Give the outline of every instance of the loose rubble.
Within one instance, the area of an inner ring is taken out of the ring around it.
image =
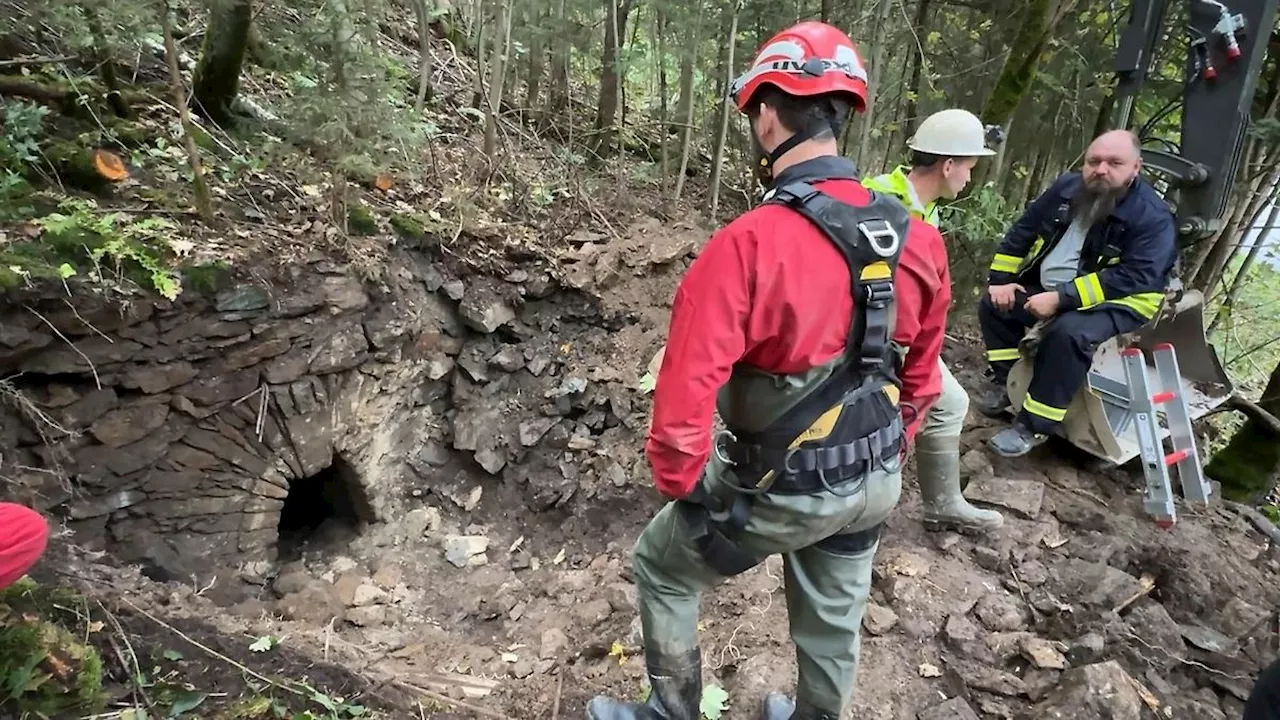
[[[319,262],[298,268],[293,282],[269,289],[246,283],[172,303],[136,301],[124,313],[84,304],[71,313],[57,296],[31,301],[75,346],[74,351],[35,318],[16,311],[0,316],[0,377],[23,371],[40,381],[21,386],[73,438],[52,434],[7,407],[0,411],[0,445],[15,468],[60,463],[69,469],[70,489],[27,477],[84,543],[175,587],[211,586],[202,598],[247,623],[277,623],[247,634],[282,636],[319,628],[334,646],[367,648],[362,664],[450,697],[504,709],[512,717],[545,717],[557,691],[567,718],[597,691],[631,696],[642,684],[643,662],[629,559],[634,536],[661,501],[652,491],[642,449],[649,402],[639,380],[663,339],[666,307],[678,276],[706,233],[646,222],[611,237],[577,230],[565,242],[572,256],[561,268],[513,267],[485,276],[459,264],[407,256],[386,287],[367,286],[348,269]],[[1250,528],[1216,509],[1161,532],[1143,517],[1124,482],[1079,471],[1047,454],[1032,461],[1005,461],[981,450],[993,426],[975,416],[963,439],[967,497],[1006,512],[1006,526],[989,538],[922,532],[915,484],[907,472],[902,503],[883,532],[864,627],[863,655],[852,715],[866,720],[1016,718],[1238,717],[1253,674],[1273,657],[1277,562]],[[700,626],[707,676],[729,690],[731,713],[747,712],[765,689],[785,689],[796,668],[785,619],[785,572],[776,558],[707,594]],[[329,517],[288,548],[280,529],[289,499],[314,482],[321,500],[346,506],[351,517]],[[947,358],[956,369],[980,364],[979,359]]]

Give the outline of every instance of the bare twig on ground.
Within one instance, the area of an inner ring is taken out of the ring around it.
[[[1144,573],[1139,580],[1140,589],[1118,604],[1113,610],[1114,613],[1118,614],[1143,597],[1149,594],[1155,588],[1156,584],[1154,576]]]
[[[467,711],[483,717],[495,720],[513,720],[509,716],[482,708],[470,704],[411,684],[401,680],[392,680],[393,684],[407,691],[418,693],[434,701]]]
[[[1261,424],[1276,436],[1280,436],[1280,419],[1256,403],[1236,393],[1230,397],[1227,404],[1232,408],[1241,412],[1251,419]]]
[[[1050,478],[1046,478],[1047,483],[1051,486],[1061,491],[1074,493],[1091,500],[1103,508],[1110,508],[1110,505],[1096,494],[1081,488],[1069,487],[1062,484]]]
[[[1280,529],[1260,512],[1253,508],[1236,502],[1224,500],[1223,503],[1225,507],[1237,513],[1246,519],[1257,529],[1269,539],[1272,544],[1280,545]]]
[[[1199,668],[1213,675],[1232,680],[1248,682],[1252,684],[1255,679],[1250,676],[1233,675],[1211,667],[1200,662],[1177,657],[1170,654],[1162,649],[1151,644],[1133,632],[1126,631],[1122,634],[1127,638],[1134,641],[1148,649],[1156,652],[1183,665]],[[1144,658],[1149,664],[1151,660]]]
[[[100,600],[96,603],[113,626],[117,634],[127,649],[129,657],[132,661],[132,669],[125,659],[113,637],[111,643],[124,669],[131,677],[131,683],[135,691],[150,711],[155,712],[155,708],[143,685],[143,674],[136,653],[129,640],[128,635],[114,614],[113,615]]]
[[[563,684],[563,674],[557,675],[557,686],[552,708],[551,720],[558,720],[560,708]]]

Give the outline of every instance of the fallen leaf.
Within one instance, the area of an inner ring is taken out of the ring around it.
[[[709,720],[718,720],[727,708],[728,693],[718,685],[711,684],[704,688],[699,707],[702,715]]]
[[[277,639],[271,636],[262,636],[249,645],[249,649],[253,652],[258,653],[265,652],[274,648],[278,642]]]
[[[186,692],[179,696],[174,702],[171,708],[171,717],[180,715],[198,707],[203,703],[207,696],[205,693],[195,692]]]
[[[168,240],[168,244],[175,254],[181,257],[187,256],[194,248],[194,242],[183,238],[175,238]]]
[[[626,659],[625,650],[625,646],[619,641],[615,640],[612,644],[608,656],[611,657],[617,657],[619,665],[624,664]]]

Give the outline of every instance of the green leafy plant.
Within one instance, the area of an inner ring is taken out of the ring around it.
[[[24,176],[28,169],[40,161],[40,139],[44,131],[44,121],[49,112],[47,107],[20,101],[9,101],[0,106],[0,165],[0,221],[14,220],[30,212],[30,208],[20,203],[21,199],[32,189]]]
[[[175,241],[169,239],[178,226],[164,217],[135,218],[123,213],[101,213],[93,200],[68,198],[60,203],[56,211],[34,220],[31,225],[40,232],[37,237],[7,246],[0,251],[0,286],[20,284],[34,278],[50,278],[64,281],[81,274],[77,262],[93,267],[87,274],[92,281],[109,282],[128,281],[149,287],[165,298],[175,299],[182,290],[180,277],[166,263],[165,256],[171,253]]]

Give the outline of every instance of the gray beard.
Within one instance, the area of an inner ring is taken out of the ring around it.
[[[1087,226],[1091,226],[1099,220],[1110,214],[1127,188],[1127,185],[1116,189],[1106,188],[1098,191],[1084,186],[1077,195],[1073,204],[1073,216],[1081,221]]]

